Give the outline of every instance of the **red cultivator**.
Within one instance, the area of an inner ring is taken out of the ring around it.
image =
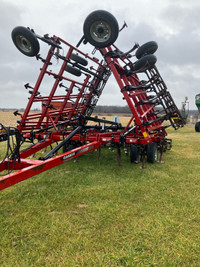
[[[0,178],[0,190],[47,170],[106,144],[110,144],[117,147],[118,154],[120,155],[120,146],[130,150],[130,162],[142,162],[143,168],[145,160],[153,163],[156,159],[159,150],[161,159],[162,153],[171,148],[171,140],[166,139],[166,129],[169,125],[162,123],[166,121],[176,129],[183,127],[185,123],[155,65],[156,59],[154,54],[157,49],[157,42],[149,42],[141,46],[137,44],[128,52],[124,53],[114,45],[119,33],[118,23],[111,14],[102,10],[91,13],[85,20],[83,29],[84,35],[75,47],[59,37],[40,36],[28,28],[16,27],[12,33],[12,39],[17,48],[24,54],[42,61],[43,65],[40,70],[39,76],[34,87],[26,83],[25,87],[30,93],[29,101],[23,115],[15,111],[15,115],[21,115],[17,128],[6,127],[0,124],[0,140],[8,143],[6,156],[0,163],[0,169],[5,175]],[[132,113],[131,119],[127,125],[123,127],[120,123],[91,117],[92,113],[103,90],[111,74],[113,74],[118,84],[124,99],[127,103]],[[51,145],[51,151],[41,158],[34,160],[27,157]],[[45,59],[39,53],[40,47],[38,39],[49,44],[49,50]],[[88,42],[95,47],[91,55],[82,52],[79,47],[83,42],[85,46]],[[56,59],[61,64],[60,68],[51,63]],[[33,113],[33,109],[38,106],[42,107],[40,112]],[[10,137],[16,141],[11,147]],[[145,80],[140,80],[139,75],[145,76]],[[98,58],[93,56],[97,51],[99,54]],[[30,145],[23,149],[25,143]],[[135,50],[135,56],[130,54]],[[56,153],[61,149],[62,153]]]

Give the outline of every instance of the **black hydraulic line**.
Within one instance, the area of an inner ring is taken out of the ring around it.
[[[51,129],[55,127],[52,125],[47,127],[46,127],[34,132],[34,134],[37,134],[45,131]],[[59,123],[55,125],[57,127],[70,122],[77,121],[78,120],[78,116],[77,118],[69,120],[64,121]]]
[[[121,125],[121,123],[119,123],[111,121],[106,120],[93,117],[87,116],[85,116],[85,119],[88,120],[92,121],[97,122],[107,123],[115,125]]]
[[[8,160],[7,165],[7,174],[11,173],[14,169],[16,161],[20,162],[20,155],[19,151],[21,143],[21,136],[20,132],[17,128],[11,127],[4,127],[0,122],[0,128],[1,132],[5,130],[5,134],[3,136],[3,141],[7,141],[7,149],[6,154],[3,160],[1,162],[0,160],[0,165],[4,163],[6,159],[10,159],[13,160],[13,164],[14,162],[12,169],[10,169],[9,162]],[[16,139],[16,145],[15,145],[13,137],[14,135]],[[12,142],[10,139],[12,135]],[[2,175],[0,175],[1,176],[6,175],[4,174]]]
[[[46,155],[43,157],[39,159],[43,160],[46,160],[50,158],[62,147],[77,133],[82,129],[82,126],[79,126],[75,128],[65,139],[54,148]]]
[[[119,123],[111,121],[106,120],[93,117],[88,116],[84,116],[85,120],[88,120],[96,122],[108,123],[111,124],[119,126],[117,127],[121,126],[121,123]],[[68,120],[64,121],[59,123],[55,125],[57,127],[65,124],[71,122],[77,121],[79,119],[78,117],[70,120]],[[50,129],[54,128],[54,126],[52,125],[47,127],[46,127],[34,132],[34,134],[38,134]]]
[[[16,144],[16,146],[11,157],[11,159],[17,160],[17,158],[19,163],[20,161],[20,152],[21,140],[22,140],[20,131],[16,128],[13,130],[15,130]]]
[[[126,128],[122,126],[108,126],[107,128],[106,126],[104,130],[123,130]],[[91,129],[102,130],[102,126],[94,125],[86,125],[88,126],[84,126],[84,129],[88,130]]]

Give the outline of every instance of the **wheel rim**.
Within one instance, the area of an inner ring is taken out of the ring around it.
[[[23,36],[22,35],[18,35],[16,38],[16,43],[19,49],[24,52],[26,53],[30,53],[32,50],[32,46],[29,40]]]
[[[90,32],[92,38],[97,42],[101,42],[101,43],[106,41],[110,38],[111,34],[111,29],[109,25],[109,24],[104,21],[103,22],[101,21],[97,21],[95,22],[91,25]]]

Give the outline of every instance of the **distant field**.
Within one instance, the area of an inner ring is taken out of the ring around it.
[[[14,116],[13,111],[0,111],[0,123],[4,125],[5,126],[11,126],[15,127],[17,124],[18,117]]]
[[[13,113],[13,111],[0,111],[0,123],[1,123],[5,126],[11,126],[16,127],[17,125],[17,120],[20,120],[20,116],[15,116]],[[127,124],[131,117],[130,115],[119,114],[120,121],[123,125]],[[116,115],[117,114],[110,115],[112,114],[94,114],[91,116],[99,116],[97,117],[101,118],[105,117],[108,120],[112,120],[114,115]],[[37,113],[36,111],[35,113]]]

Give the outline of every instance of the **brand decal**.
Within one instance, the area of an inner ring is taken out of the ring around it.
[[[87,147],[86,147],[74,152],[68,154],[62,157],[63,162],[64,161],[67,161],[74,157],[75,156],[79,155],[80,154],[88,151],[89,150],[93,149],[94,147],[94,145],[92,145]]]
[[[75,152],[68,154],[62,157],[62,161],[63,160],[65,161],[73,157],[74,155],[75,157]]]

